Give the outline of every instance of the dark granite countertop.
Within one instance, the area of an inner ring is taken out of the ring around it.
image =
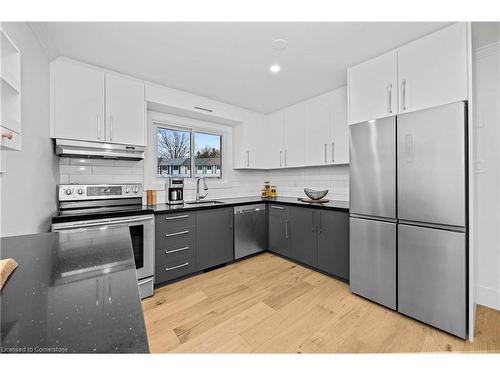
[[[127,352],[148,353],[148,343],[137,284],[135,266],[129,233],[126,228],[67,233],[48,233],[0,238],[2,258],[14,258],[19,264],[4,287],[1,293],[1,352],[31,352],[84,353],[89,352],[108,353],[115,352],[122,353]]]
[[[222,203],[210,204],[189,204],[177,205],[159,204],[152,206],[147,206],[147,208],[152,209],[155,214],[197,210],[223,207],[244,205],[260,203],[277,203],[282,204],[317,208],[335,210],[349,211],[349,201],[338,201],[332,200],[326,203],[308,203],[300,201],[298,198],[288,197],[281,197],[264,199],[258,196],[253,196],[249,197],[212,199]]]

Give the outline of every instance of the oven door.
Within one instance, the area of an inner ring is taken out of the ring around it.
[[[142,215],[140,216],[123,217],[108,219],[101,219],[53,224],[52,231],[57,232],[79,231],[79,232],[97,228],[102,229],[124,227],[128,227],[130,234],[136,269],[137,276],[138,280],[152,277],[154,273],[154,215]]]

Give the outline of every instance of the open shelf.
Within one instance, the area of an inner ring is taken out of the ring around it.
[[[14,132],[17,136],[21,136],[21,91],[20,68],[20,53],[18,49],[12,41],[7,35],[0,27],[1,57],[0,81],[1,107],[0,126],[4,129]],[[17,145],[11,149],[18,149]]]

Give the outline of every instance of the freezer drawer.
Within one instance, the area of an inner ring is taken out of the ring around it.
[[[402,313],[465,339],[466,335],[466,255],[465,233],[454,232],[428,228],[398,225],[398,310]]]
[[[350,212],[355,214],[373,216],[385,218],[396,218],[396,128],[395,117],[381,119],[357,124],[350,126]]]
[[[392,309],[396,309],[396,283],[397,279],[396,272],[396,248],[397,240],[396,236],[397,228],[395,223],[391,223],[372,220],[368,220],[356,218],[350,218],[350,287],[352,292]]]
[[[426,110],[400,115],[397,122],[398,156],[398,218],[401,220],[457,226],[465,226],[465,125],[465,106],[464,102],[460,102]]]

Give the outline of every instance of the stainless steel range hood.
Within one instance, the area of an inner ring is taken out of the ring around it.
[[[117,159],[136,160],[140,160],[144,159],[144,155],[145,147],[106,143],[79,141],[60,139],[56,139],[55,147],[56,154],[62,156],[71,156],[95,158]]]

